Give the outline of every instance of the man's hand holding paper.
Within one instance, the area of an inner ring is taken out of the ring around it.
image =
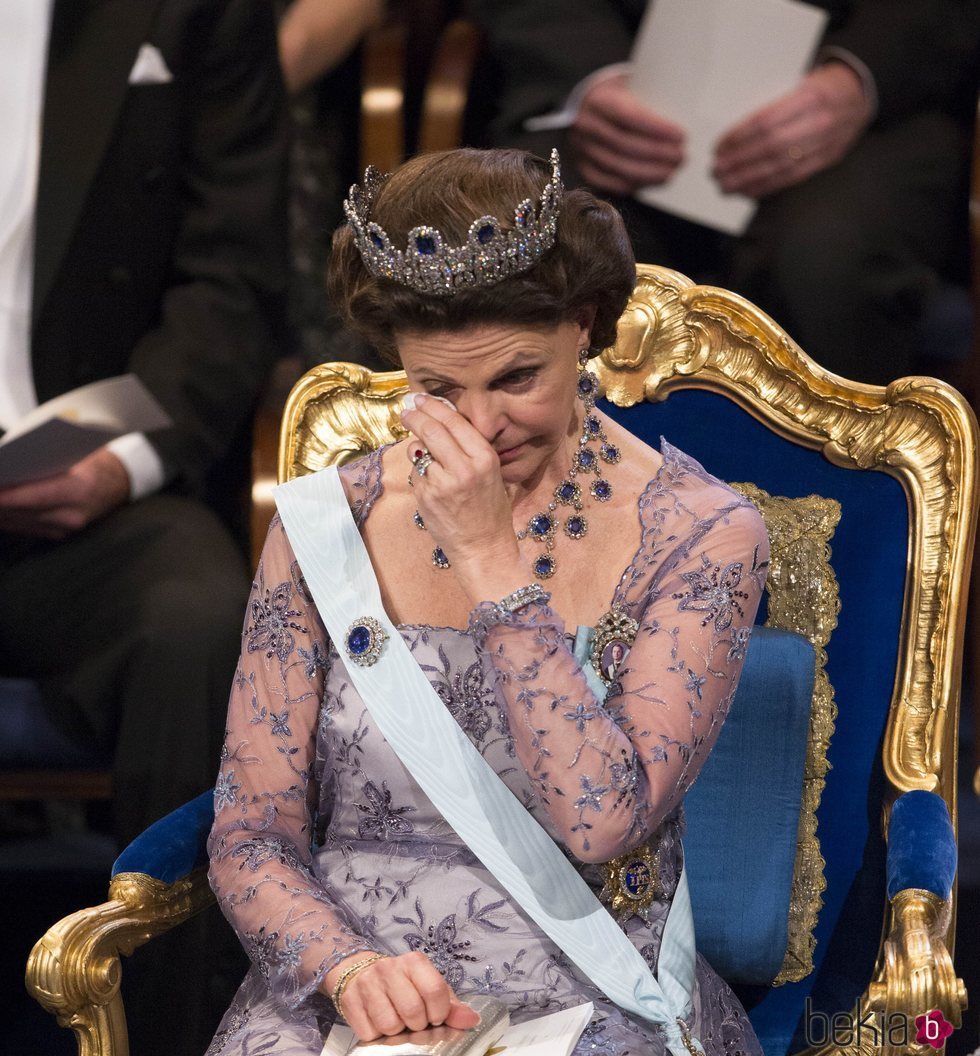
[[[125,375],[93,383],[55,398],[25,414],[0,440],[0,531],[60,541],[99,520],[133,496],[148,493],[144,476],[134,475],[126,452],[132,453],[133,445],[113,449],[138,433],[170,427],[170,418],[135,375]]]
[[[864,132],[872,117],[872,106],[859,76],[848,65],[834,60],[807,73],[793,89],[738,122],[717,140],[711,174],[723,192],[740,194],[757,199],[796,184],[840,161]],[[629,79],[623,73],[596,81],[584,96],[570,134],[581,175],[592,186],[613,194],[630,195],[642,187],[658,186],[670,180],[684,160],[685,129],[643,104],[630,89]]]
[[[662,184],[672,176],[684,159],[685,130],[643,104],[630,89],[628,79],[623,73],[596,81],[584,97],[570,133],[571,141],[576,151],[579,172],[592,187],[611,193],[629,196],[639,187]]]
[[[843,62],[834,61],[818,67],[804,76],[796,87],[772,103],[753,113],[725,134],[717,144],[712,174],[724,192],[741,194],[757,199],[801,182],[841,160],[861,136],[872,118],[872,104],[857,73]]]
[[[103,447],[84,458],[65,471],[45,478],[0,489],[0,531],[54,540],[62,540],[103,517],[128,499],[130,488],[129,476],[120,459]]]
[[[806,178],[796,173],[795,166],[808,158],[810,172],[837,159],[839,148],[853,141],[852,128],[863,127],[871,108],[856,72],[834,70],[807,73],[827,21],[827,12],[798,0],[749,0],[735,5],[721,0],[658,0],[648,6],[633,45],[628,90],[635,97],[631,113],[644,115],[634,128],[682,131],[685,148],[683,161],[674,161],[674,169],[649,164],[653,137],[648,134],[647,156],[636,146],[636,132],[616,131],[615,119],[601,125],[593,118],[617,87],[614,81],[598,79],[585,94],[575,126],[576,146],[586,156],[584,176],[598,188],[615,193],[631,193],[644,203],[733,235],[743,234],[753,214],[757,197]],[[845,102],[857,92],[862,122],[838,120],[853,112]],[[598,145],[601,139],[607,166],[615,158],[618,182],[603,171]],[[778,132],[771,139],[757,140],[759,128]],[[616,100],[619,114],[627,110],[621,91]],[[803,134],[807,143],[782,141]],[[671,160],[662,151],[657,161]]]

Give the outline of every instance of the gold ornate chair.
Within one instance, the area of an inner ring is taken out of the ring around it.
[[[661,434],[759,503],[773,539],[773,563],[762,620],[810,641],[816,661],[784,952],[771,980],[739,990],[769,1056],[793,1053],[897,1056],[938,1051],[916,1040],[915,1018],[937,1009],[956,1028],[967,997],[953,967],[957,730],[965,607],[976,517],[976,419],[956,390],[928,378],[903,378],[885,389],[843,381],[816,366],[769,318],[733,293],[696,285],[666,269],[643,266],[616,345],[598,361],[608,412],[653,444]],[[37,944],[27,966],[27,988],[78,1037],[83,1056],[125,1056],[127,1045],[119,988],[120,956],[187,917],[209,902],[200,848],[211,817],[205,795],[129,848],[117,864],[106,904],[74,914],[54,926]],[[324,364],[301,378],[288,399],[280,433],[278,476],[283,480],[346,460],[399,434],[398,409],[407,384],[399,371],[376,375],[348,364]],[[738,906],[738,878],[717,862],[723,911]]]

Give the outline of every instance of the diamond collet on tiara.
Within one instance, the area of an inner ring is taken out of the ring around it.
[[[389,177],[368,166],[362,185],[353,184],[343,208],[353,230],[355,243],[368,270],[374,276],[387,278],[420,292],[440,296],[450,296],[463,289],[489,286],[531,268],[554,243],[563,190],[558,151],[551,150],[552,174],[541,195],[537,209],[531,199],[522,200],[515,208],[512,228],[506,230],[495,216],[482,216],[471,223],[466,241],[460,246],[447,245],[441,232],[430,226],[417,226],[409,232],[405,250],[396,249],[384,229],[369,217],[378,191]]]

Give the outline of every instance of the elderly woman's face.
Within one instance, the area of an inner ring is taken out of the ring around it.
[[[412,390],[442,396],[450,401],[498,453],[505,483],[529,481],[551,458],[566,457],[568,437],[577,435],[576,366],[579,349],[588,346],[589,327],[568,321],[553,328],[527,328],[496,324],[431,334],[406,333],[397,335],[398,350]]]

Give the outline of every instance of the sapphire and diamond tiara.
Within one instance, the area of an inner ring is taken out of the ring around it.
[[[507,230],[495,216],[482,216],[471,223],[466,241],[460,246],[448,245],[441,232],[430,226],[418,226],[409,231],[405,250],[396,249],[384,229],[369,217],[378,191],[389,177],[368,166],[362,185],[353,184],[344,205],[344,212],[353,230],[355,243],[367,269],[373,276],[386,278],[425,294],[450,296],[466,288],[491,286],[506,278],[530,269],[554,244],[563,191],[558,151],[551,150],[552,173],[536,207],[530,198],[516,205],[512,227]]]

